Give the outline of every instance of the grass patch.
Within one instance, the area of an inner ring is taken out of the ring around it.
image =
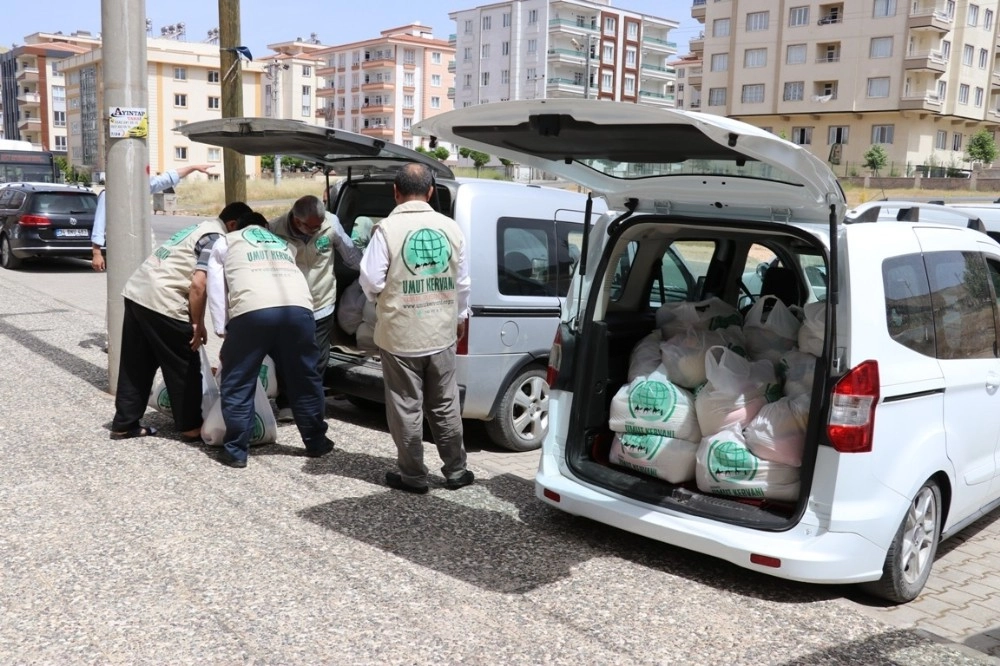
[[[256,179],[247,181],[247,204],[269,218],[288,210],[297,198],[310,194],[322,197],[325,180],[321,177],[316,178],[283,178],[279,185],[275,186],[272,180]],[[198,180],[194,181],[184,180],[177,187],[177,209],[187,214],[203,216],[215,216],[226,205],[224,186],[221,181]]]

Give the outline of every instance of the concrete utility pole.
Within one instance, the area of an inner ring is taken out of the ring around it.
[[[240,0],[218,0],[219,14],[220,70],[223,76],[221,83],[221,104],[222,118],[243,117],[242,80],[242,72],[239,62],[239,54],[230,49],[241,46],[240,23]],[[245,158],[240,154],[228,148],[223,148],[224,172],[224,185],[226,204],[238,201],[246,201],[246,177]]]
[[[281,64],[276,59],[265,65],[265,70],[268,77],[271,81],[271,93],[272,110],[271,117],[278,119],[283,116],[279,106],[280,100],[281,71],[289,69],[288,64]],[[281,155],[275,153],[273,167],[273,184],[276,186],[280,185],[281,179]]]
[[[102,64],[104,72],[104,108],[98,109],[101,127],[106,139],[106,206],[108,358],[110,393],[116,393],[119,367],[124,306],[121,291],[134,270],[151,253],[150,210],[147,138],[148,116],[144,115],[135,129],[117,137],[122,132],[113,131],[112,109],[147,110],[147,73],[145,0],[102,0]]]

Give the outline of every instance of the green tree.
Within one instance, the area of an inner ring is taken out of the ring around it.
[[[879,170],[885,167],[888,163],[888,156],[882,145],[878,144],[874,144],[866,151],[863,157],[863,166],[873,171],[877,175]]]
[[[448,148],[442,146],[438,146],[431,154],[438,160],[443,162],[449,158],[451,153]]]
[[[458,150],[461,157],[472,160],[474,168],[475,168],[478,176],[482,167],[486,165],[490,160],[490,156],[485,153],[463,147]]]
[[[71,169],[68,160],[65,156],[57,155],[53,157],[56,166],[62,174],[64,182],[72,182],[70,179]]]
[[[975,133],[969,140],[966,149],[966,159],[973,163],[991,164],[998,157],[998,146],[992,134],[984,128]]]
[[[512,178],[512,169],[513,163],[511,160],[504,158],[498,158],[500,162],[504,168],[504,174],[507,179]]]

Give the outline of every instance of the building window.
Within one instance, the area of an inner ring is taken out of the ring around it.
[[[502,14],[502,27],[509,27],[511,24],[511,12],[507,12]]]
[[[764,99],[764,84],[749,84],[744,86],[743,84],[741,100],[744,103],[763,103]]]
[[[614,63],[614,46],[610,44],[605,44],[602,49],[602,62],[607,63]]]
[[[872,144],[893,144],[894,129],[894,125],[873,125],[872,130]]]
[[[984,17],[983,26],[984,30],[989,31],[993,30],[994,11],[990,9],[986,9],[984,13]]]
[[[939,100],[942,101],[945,99],[947,91],[947,82],[939,80],[937,87],[937,95]]]
[[[471,47],[464,47],[463,52],[463,61],[467,61],[465,62],[471,61]]]
[[[301,91],[301,116],[308,117],[312,114],[312,109],[311,104],[312,100],[311,93],[311,86],[302,86]],[[389,104],[388,98],[385,103]]]
[[[635,47],[627,47],[626,49],[625,62],[626,66],[634,68],[637,63],[637,52]]]
[[[958,102],[962,104],[968,104],[970,88],[969,84],[960,84],[958,98]]]
[[[175,159],[180,160],[187,160],[188,156],[187,147],[183,146],[176,146],[174,149],[174,155]]]
[[[471,86],[472,74],[463,74],[463,87],[466,88],[470,88]]]
[[[952,139],[952,150],[957,151],[962,150],[963,135],[959,133],[954,133]]]
[[[974,48],[971,44],[967,44],[963,46],[963,51],[962,64],[966,66],[972,66],[973,62],[974,54]]]
[[[848,144],[849,126],[830,126],[828,129],[828,145],[839,144]]]
[[[968,8],[967,21],[968,26],[978,26],[979,6],[975,4],[970,4]]]
[[[784,83],[783,101],[800,101],[804,100],[804,82],[799,81],[797,82],[788,82]]]
[[[485,59],[489,58],[490,50],[490,44],[481,44],[481,59]]]
[[[946,62],[950,60],[951,46],[951,40],[941,40],[941,51],[942,57]]]
[[[724,18],[722,19],[717,19],[713,21],[713,28],[712,37],[728,37],[730,33],[730,18]]]
[[[754,68],[765,67],[767,63],[767,48],[755,48],[753,49],[746,49],[745,53],[744,64],[744,68]]]
[[[873,16],[877,18],[895,16],[896,12],[896,0],[874,0]]]
[[[728,53],[719,53],[717,54],[712,54],[710,64],[710,71],[715,72],[728,70]]]
[[[527,42],[527,54],[535,54],[537,51],[537,39],[528,39]]]
[[[628,95],[635,95],[635,77],[631,75],[626,75],[624,78],[624,93]]]
[[[809,9],[808,5],[803,7],[794,7],[789,10],[789,26],[792,27],[809,25]]]
[[[56,135],[54,138],[56,151],[65,152],[67,149],[67,136]]]
[[[481,77],[481,86],[485,87],[489,85],[490,79],[490,72],[482,72]]]
[[[869,57],[872,58],[887,58],[892,56],[893,38],[891,37],[877,37],[871,39]]]
[[[491,29],[491,16],[487,15],[482,17],[481,26],[482,24],[482,30],[486,31]]]
[[[208,147],[207,152],[207,162],[222,162],[222,149],[218,147]]]
[[[411,93],[403,96],[403,109],[414,109],[414,97]]]
[[[885,98],[889,96],[890,81],[890,77],[875,77],[867,79],[867,97],[872,98]]]
[[[801,145],[811,145],[812,141],[812,135],[813,127],[793,127],[791,133],[791,141],[796,144]]]
[[[935,149],[942,150],[947,150],[947,131],[943,130],[937,130],[935,137]]]
[[[433,64],[440,65],[442,61],[442,52],[432,51],[431,54],[431,63]]]
[[[752,12],[747,14],[746,32],[760,31],[764,31],[768,29],[769,21],[769,12],[765,11],[763,12]]]
[[[537,9],[532,9],[528,11],[527,24],[536,24],[538,20],[538,13]]]
[[[471,19],[464,20],[464,34],[471,34],[473,30],[473,23]]]
[[[978,65],[980,69],[986,69],[988,65],[989,53],[986,49],[981,48],[979,52],[979,60]]]
[[[604,34],[614,34],[616,31],[616,19],[613,17],[606,17],[604,21]]]
[[[441,85],[441,74],[431,74],[431,86],[438,87]]]
[[[53,125],[57,127],[66,127],[66,111],[53,111]]]
[[[612,73],[602,73],[601,78],[601,90],[607,92],[611,91],[613,86],[613,77]]]
[[[510,80],[510,73],[508,69],[503,69],[505,70],[501,70],[501,84],[509,84]]]
[[[412,118],[408,117],[403,117],[403,131],[410,131],[412,128]]]
[[[708,106],[722,106],[726,104],[726,88],[712,88],[709,90],[708,101]]]
[[[209,70],[207,74],[207,79],[209,83],[220,83],[220,72],[217,70]]]
[[[627,26],[627,38],[630,40],[638,40],[638,24],[634,22],[629,22]]]
[[[510,51],[509,45],[510,45],[509,41],[504,41],[501,45],[501,52],[502,56],[508,56]]]
[[[984,97],[984,88],[980,87],[976,87],[974,93],[974,106],[980,109],[983,105]]]
[[[187,108],[187,94],[174,94],[174,106],[176,107]]]
[[[787,46],[786,57],[786,64],[792,65],[795,64],[803,64],[806,62],[807,54],[807,46],[804,44],[796,44]]]
[[[187,79],[187,73],[186,68],[182,67],[174,67],[174,80],[182,81]]]
[[[208,109],[221,109],[220,101],[220,97],[216,96],[209,96],[207,102]]]
[[[308,77],[312,75],[311,72],[311,66],[307,65],[302,65],[302,75]]]

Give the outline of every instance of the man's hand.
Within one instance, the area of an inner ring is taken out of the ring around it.
[[[207,175],[211,173],[210,170],[215,165],[209,164],[200,164],[198,165],[191,165],[179,168],[177,170],[178,177],[182,179],[196,171],[203,173]]]
[[[106,260],[100,247],[94,247],[92,250],[92,258],[91,262],[93,270],[98,272],[102,272],[106,270]]]
[[[193,331],[193,335],[190,343],[190,347],[193,351],[197,351],[200,346],[207,343],[208,336],[207,335],[207,330],[204,323],[192,323]]]

